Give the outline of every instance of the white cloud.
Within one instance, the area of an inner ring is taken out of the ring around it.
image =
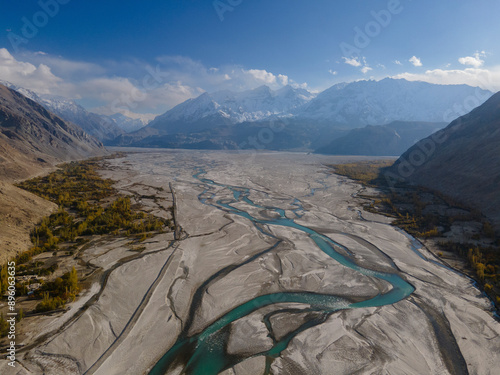
[[[266,85],[275,90],[287,85],[289,85],[295,88],[302,88],[307,89],[307,83],[299,83],[285,75],[281,74],[276,75],[265,70],[257,69],[251,69],[247,70],[243,68],[238,68],[233,66],[231,69],[231,74],[232,82],[230,82],[230,86],[219,85],[208,91],[216,91],[224,88],[237,91],[252,89],[262,85]],[[228,69],[230,67],[224,67],[224,69]]]
[[[460,64],[465,65],[474,66],[472,67],[477,68],[481,67],[484,63],[483,59],[486,55],[484,51],[480,52],[476,51],[473,56],[468,56],[459,58],[458,60]]]
[[[128,111],[136,111],[153,110],[167,106],[172,107],[188,99],[200,95],[203,91],[202,89],[185,85],[180,82],[172,82],[155,85],[153,89],[147,89],[143,86],[132,83],[129,79],[120,77],[118,78],[100,78],[81,83],[80,88],[83,96],[98,99],[105,104],[96,109],[102,114],[112,114],[118,112],[125,114]]]
[[[40,94],[53,94],[75,99],[81,99],[83,103],[92,103],[94,110],[104,114],[111,114],[118,112],[125,114],[132,112],[140,113],[149,112],[162,113],[187,99],[195,97],[206,91],[212,92],[225,89],[236,91],[252,89],[265,84],[274,90],[289,84],[294,87],[308,88],[306,83],[299,84],[284,74],[277,74],[261,69],[248,69],[235,65],[230,65],[206,68],[202,63],[183,56],[162,56],[156,59],[156,63],[151,65],[143,61],[105,61],[102,66],[82,61],[74,61],[40,52],[24,52],[14,57],[5,49],[0,49],[0,78],[22,87],[32,90]]]
[[[107,102],[112,102],[115,98],[119,98],[121,96],[132,96],[138,98],[141,94],[138,89],[129,79],[121,77],[114,78],[99,78],[93,79],[83,82],[79,85],[79,89],[82,95],[86,97],[90,97]]]
[[[279,82],[284,86],[288,85],[289,81],[289,80],[288,76],[280,74],[279,73],[278,78]]]
[[[363,57],[362,60],[362,64],[365,65],[361,68],[361,72],[364,74],[365,74],[373,69],[371,67],[370,68],[367,62],[365,57]]]
[[[345,63],[352,66],[357,67],[359,67],[363,64],[355,57],[351,58],[341,57],[343,58]]]
[[[370,71],[372,70],[372,68],[368,66],[364,66],[361,70],[362,73],[365,74]]]
[[[396,60],[393,62],[398,65],[404,65],[400,62],[402,61]]]
[[[158,67],[161,71],[161,76],[166,80],[179,80],[188,85],[193,86],[200,86],[205,90],[211,92],[226,89],[236,91],[252,89],[262,85],[267,85],[273,89],[278,89],[283,86],[290,85],[297,87],[299,84],[286,75],[272,72],[262,69],[250,69],[237,65],[225,65],[214,68],[207,68],[200,62],[181,56],[162,56],[156,59],[160,63]],[[156,68],[149,67],[155,71]]]
[[[368,64],[366,60],[366,57],[363,57],[360,59],[356,57],[351,58],[341,57],[343,58],[345,63],[354,67],[361,67],[360,71],[364,74],[365,74],[370,71],[373,70]]]
[[[428,70],[424,73],[418,74],[408,73],[404,73],[391,77],[394,78],[403,78],[412,81],[423,81],[436,84],[466,84],[472,86],[476,86],[495,92],[500,90],[500,66],[488,69],[468,68],[461,70],[452,70],[440,69]]]
[[[162,81],[163,76],[156,81],[150,77],[148,81],[154,84],[146,87],[142,79],[136,80],[125,77],[110,77],[102,74],[105,68],[84,62],[76,62],[45,54],[35,53],[31,54],[25,53],[23,57],[34,59],[43,58],[49,65],[43,64],[35,65],[30,62],[20,61],[15,58],[5,49],[0,49],[0,79],[10,82],[18,86],[32,90],[40,94],[47,94],[58,95],[74,99],[81,99],[102,104],[98,107],[100,113],[111,114],[118,112],[122,113],[133,110],[140,111],[162,111],[203,92],[199,87],[186,85],[174,80]],[[55,75],[52,71],[52,67],[64,73],[66,79]],[[140,64],[144,77],[148,76],[143,64]],[[78,72],[82,80],[76,80],[72,77]],[[89,77],[86,73],[94,73],[94,77]]]
[[[17,61],[5,48],[0,48],[0,78],[18,86],[24,87],[42,94],[55,94],[57,89],[67,91],[68,86],[64,84],[63,79],[53,74],[50,67],[44,64],[40,64],[36,66],[28,62]]]
[[[133,119],[139,119],[146,123],[152,121],[159,114],[147,113],[136,113],[132,111],[127,108],[118,108],[114,112],[110,110],[110,107],[106,106],[90,108],[89,109],[91,112],[103,115],[113,115],[116,113],[120,113],[124,115]]]
[[[423,65],[420,59],[415,56],[412,56],[408,61],[414,65],[416,67],[421,67]]]
[[[333,69],[329,69],[329,73],[333,75],[337,75],[339,73],[336,71],[331,70]]]
[[[54,56],[44,52],[40,51],[34,53],[27,51],[15,56],[20,60],[28,61],[35,65],[42,64],[50,66],[52,72],[56,75],[66,79],[73,75],[81,78],[91,76],[95,77],[97,75],[104,74],[107,70],[103,67],[96,64],[83,61],[78,61],[66,59],[60,56]]]
[[[276,83],[277,81],[277,77],[272,73],[265,71],[267,70],[252,69],[246,70],[242,69],[243,73],[248,74],[257,80],[260,81],[265,84],[272,85]]]
[[[299,83],[292,81],[291,80],[290,86],[291,86],[296,89],[298,89],[298,88],[307,90],[312,93],[315,94],[319,93],[317,90],[309,88],[308,84],[304,82],[305,83]]]

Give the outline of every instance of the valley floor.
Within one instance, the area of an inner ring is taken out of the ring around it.
[[[213,374],[235,375],[252,374],[494,374],[500,366],[500,324],[492,316],[490,304],[469,278],[440,264],[424,247],[419,248],[405,235],[392,226],[388,217],[369,213],[359,214],[364,200],[355,196],[362,187],[346,178],[333,174],[326,165],[361,159],[354,157],[334,157],[288,153],[237,153],[182,151],[132,153],[123,158],[109,160],[110,167],[101,174],[118,182],[115,187],[123,193],[144,196],[144,204],[155,208],[153,214],[161,216],[172,202],[160,203],[173,193],[176,223],[182,230],[157,235],[144,241],[144,249],[135,258],[123,239],[101,244],[86,249],[82,259],[108,275],[104,283],[99,279],[64,316],[44,318],[43,325],[34,326],[25,346],[43,337],[36,345],[19,351],[15,370],[0,360],[0,374],[32,374]],[[79,308],[79,315],[68,324],[64,323]]]

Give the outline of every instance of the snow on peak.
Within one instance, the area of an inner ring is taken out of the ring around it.
[[[236,123],[247,121],[259,121],[274,116],[288,116],[295,109],[303,105],[312,99],[314,95],[303,89],[297,89],[290,86],[286,86],[276,91],[272,90],[268,86],[264,85],[257,88],[241,92],[234,92],[226,90],[210,93],[205,92],[196,98],[188,100],[178,105],[164,114],[158,117],[158,121],[176,121],[180,120],[193,122],[212,115],[219,115]]]
[[[347,124],[352,126],[379,125],[398,120],[410,121],[447,122],[452,121],[445,116],[450,116],[456,106],[464,103],[464,99],[470,97],[477,98],[477,106],[483,102],[493,93],[478,88],[465,85],[439,85],[410,80],[386,78],[379,81],[366,80],[337,84],[324,91],[295,113],[298,117],[319,120],[326,120],[339,124]],[[455,118],[463,114],[455,113]]]

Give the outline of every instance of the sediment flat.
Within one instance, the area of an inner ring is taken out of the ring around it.
[[[219,328],[227,357],[233,359],[219,372],[226,375],[263,374],[267,365],[271,374],[336,374],[359,373],[422,374],[494,374],[500,367],[500,325],[493,317],[490,303],[466,276],[428,260],[425,248],[414,250],[408,237],[390,225],[387,218],[373,214],[360,218],[363,200],[355,196],[362,188],[349,179],[333,174],[326,165],[359,159],[288,153],[237,153],[186,151],[165,151],[128,154],[122,158],[109,160],[103,176],[117,181],[116,188],[127,194],[159,197],[158,202],[151,198],[142,203],[149,206],[152,213],[161,217],[168,206],[160,203],[173,193],[175,202],[176,238],[171,234],[160,234],[146,240],[140,258],[123,262],[131,254],[120,240],[87,249],[84,260],[109,273],[106,283],[93,291],[100,295],[76,320],[51,334],[44,342],[19,354],[19,363],[14,372],[1,360],[0,372],[10,374],[146,374],[178,341],[204,334],[240,306],[255,302],[255,307]],[[394,303],[355,308],[356,304],[390,293],[394,286],[379,274],[396,275],[415,288],[410,294]],[[337,252],[356,267],[345,266],[317,247],[316,234],[331,240]],[[325,296],[325,301],[338,300],[338,308],[321,308],[303,296]],[[168,373],[185,373],[189,352],[183,352]],[[267,353],[287,336],[290,341],[271,359]],[[268,302],[258,306],[261,296],[270,296]],[[290,293],[302,297],[291,302]]]

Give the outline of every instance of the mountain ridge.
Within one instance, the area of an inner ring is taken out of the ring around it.
[[[40,95],[31,90],[17,86],[9,82],[0,80],[0,84],[5,86],[18,92],[41,105],[51,112],[65,120],[73,123],[81,128],[88,134],[97,138],[101,141],[107,141],[115,138],[126,132],[119,127],[116,121],[109,116],[102,116],[87,110],[73,100],[55,95]]]
[[[0,84],[0,174],[5,182],[28,177],[58,162],[84,158],[96,154],[105,154],[106,152],[101,142],[86,133],[82,129],[71,123],[67,122],[48,111],[41,105],[18,92]]]
[[[381,156],[399,156],[415,143],[447,125],[446,123],[423,122],[394,121],[386,125],[368,125],[363,128],[358,128],[350,130],[346,135],[335,139],[327,145],[315,151],[317,153],[335,155],[358,155]]]
[[[255,122],[267,119],[274,116],[291,115],[290,111],[312,99],[314,95],[303,89],[297,89],[287,86],[275,91],[271,90],[268,86],[263,85],[255,89],[241,92],[235,92],[224,90],[212,93],[205,92],[196,98],[189,99],[154,119],[148,126],[172,134],[178,133],[177,124],[182,123],[188,126],[189,131],[203,130],[200,125],[190,126],[188,124],[196,124],[203,119],[208,123],[220,121],[224,124],[234,124],[244,122]]]
[[[370,80],[356,81],[347,84],[343,83],[332,86],[319,94],[295,115],[300,118],[326,119],[339,124],[348,124],[352,127],[358,127],[368,125],[383,125],[395,121],[447,122],[465,113],[456,113],[454,118],[446,119],[457,105],[461,105],[468,100],[474,101],[475,105],[480,105],[492,95],[490,91],[466,85],[441,85],[418,81],[409,81],[402,79],[385,78],[379,81]]]
[[[289,132],[294,131],[299,132],[304,138],[299,149],[312,151],[315,147],[319,148],[325,146],[337,136],[331,134],[333,130],[345,134],[345,130],[371,125],[382,125],[395,121],[441,122],[456,106],[473,97],[479,104],[493,93],[466,85],[434,85],[423,82],[389,79],[379,81],[363,81],[337,84],[315,96],[304,89],[295,89],[289,86],[273,92],[267,85],[239,93],[234,93],[226,90],[211,94],[204,93],[197,97],[186,101],[159,116],[145,127],[135,132],[120,136],[108,144],[117,146],[156,147],[171,147],[173,143],[182,148],[182,138],[186,139],[185,146],[193,147],[195,143],[202,145],[209,142],[211,147],[236,148],[245,142],[249,135],[239,138],[236,134],[243,135],[241,131],[233,130],[229,144],[227,139],[216,139],[217,134],[227,135],[228,131],[220,132],[221,126],[227,129],[238,124],[245,124],[257,128],[276,121],[290,122],[293,126],[287,126],[288,138],[294,141],[288,149],[297,149],[297,137]],[[172,143],[165,136],[176,135],[176,141]],[[264,148],[273,149],[275,143],[269,142]],[[314,141],[308,133],[312,133],[319,142]],[[423,94],[415,94],[424,87]]]
[[[400,180],[427,187],[458,199],[471,206],[479,208],[483,213],[494,221],[496,225],[500,230],[500,92],[495,94],[483,104],[465,115],[453,121],[445,128],[420,141],[405,152],[385,174],[388,181],[395,181]]]

